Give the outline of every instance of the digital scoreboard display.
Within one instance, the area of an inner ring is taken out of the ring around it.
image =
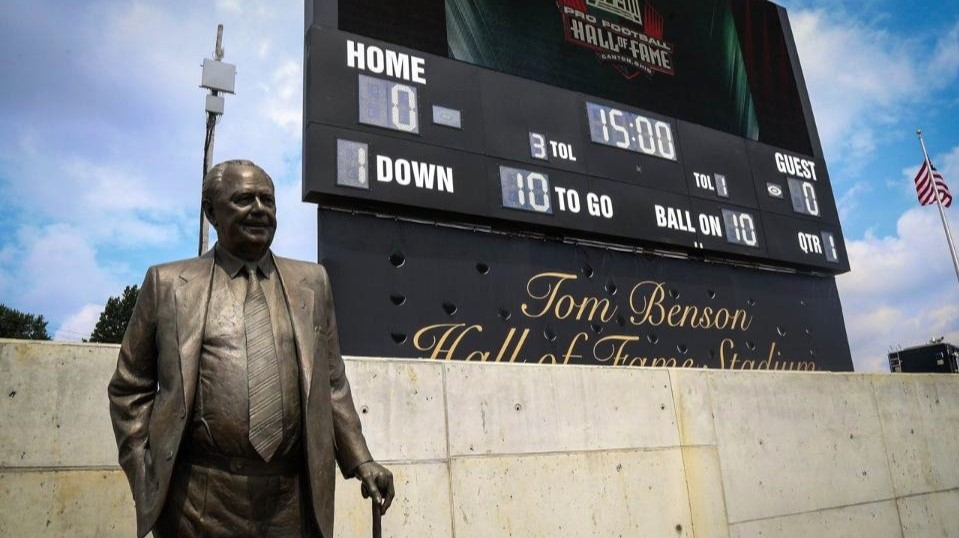
[[[666,121],[652,120],[644,116],[593,103],[587,102],[587,111],[591,141],[597,143],[676,161],[676,148],[671,124]]]
[[[508,2],[485,0],[474,3],[504,19],[525,14],[534,4],[555,28],[554,36],[512,51],[534,65],[560,40],[573,53],[586,52],[607,77],[614,75],[637,87],[628,102],[613,101],[617,91],[593,95],[511,74],[513,65],[500,66],[474,51],[493,37],[517,44],[530,36],[507,36],[501,29],[484,36],[451,14],[464,14],[461,1],[436,1],[420,15],[443,16],[449,47],[444,57],[339,29],[347,3],[319,2],[339,14],[326,25],[313,25],[308,31],[309,46],[305,140],[305,199],[332,206],[369,209],[413,218],[438,215],[453,222],[500,226],[563,237],[678,251],[835,274],[849,270],[833,195],[822,156],[764,143],[760,91],[747,92],[749,106],[731,107],[753,119],[754,128],[740,130],[735,121],[713,128],[662,113],[662,109],[715,126],[701,103],[679,110],[688,94],[672,106],[647,109],[629,104],[642,102],[643,76],[655,90],[679,75],[694,42],[679,50],[679,41],[638,33],[626,41],[628,17],[616,9],[600,11],[624,25],[602,24],[575,2]],[[621,73],[622,66],[594,50],[583,51],[576,41],[604,28],[595,39],[609,39],[625,52],[631,45],[636,47],[635,72]],[[397,21],[383,30],[373,22],[358,31],[400,40],[417,29]],[[669,59],[669,70],[645,70],[653,60],[651,46]],[[559,81],[579,89],[593,87],[570,75]],[[469,39],[456,38],[458,23],[474,30]],[[714,106],[709,87],[702,87],[698,99]],[[800,139],[809,137],[805,120],[795,124]],[[795,148],[809,148],[793,138],[777,138]],[[640,10],[635,18],[654,17],[655,10]],[[700,83],[723,81],[705,72]],[[542,68],[531,67],[530,75],[543,75]],[[734,56],[746,67],[744,53]],[[744,92],[749,81],[738,81]],[[503,71],[478,67],[489,64]],[[736,7],[727,9],[731,21]]]
[[[358,98],[359,104],[358,119],[359,123],[395,130],[401,132],[415,134],[419,132],[419,116],[417,108],[417,94],[416,87],[387,80],[360,75],[358,81]]]
[[[836,205],[784,10],[764,0],[416,0],[400,3],[383,0],[307,0],[303,197],[326,210],[344,211],[553,239],[561,242],[656,253],[822,277],[850,270]],[[403,332],[393,332],[396,345],[409,345]],[[382,230],[368,235],[385,239]]]

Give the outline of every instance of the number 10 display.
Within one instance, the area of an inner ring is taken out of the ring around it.
[[[550,187],[548,175],[510,167],[500,166],[500,175],[503,205],[504,207],[545,214],[552,214]]]

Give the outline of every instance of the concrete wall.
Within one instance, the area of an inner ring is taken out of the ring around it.
[[[399,537],[755,537],[959,537],[959,376],[824,374],[540,366],[358,359],[346,361],[372,452],[395,472],[398,498],[384,522],[384,536]],[[30,343],[0,339],[0,536],[133,536],[135,522],[126,482],[116,466],[116,451],[107,414],[106,385],[115,363],[116,346]],[[337,500],[337,536],[369,536],[369,510],[355,482],[339,484]]]

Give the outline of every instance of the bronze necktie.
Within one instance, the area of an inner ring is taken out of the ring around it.
[[[270,461],[282,441],[282,407],[277,356],[270,314],[265,296],[259,282],[255,267],[247,267],[249,285],[244,309],[247,343],[249,406],[249,438],[252,445],[265,461]]]

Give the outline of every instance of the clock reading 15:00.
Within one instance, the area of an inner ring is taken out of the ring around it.
[[[596,143],[676,161],[677,157],[672,126],[667,122],[598,104],[587,102],[586,106],[591,140]]]

